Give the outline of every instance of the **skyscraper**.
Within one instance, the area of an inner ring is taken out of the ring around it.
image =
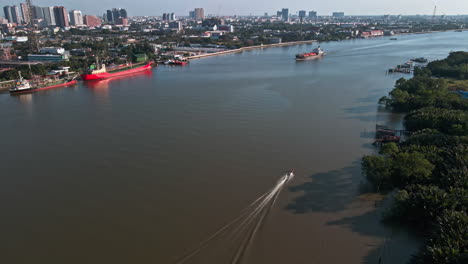
[[[170,15],[170,19],[168,19],[172,21],[176,20],[175,15],[175,13],[171,13]]]
[[[195,19],[198,20],[203,20],[205,17],[204,13],[204,9],[202,8],[195,8],[194,12],[195,14]]]
[[[299,18],[304,19],[306,16],[306,11],[305,10],[301,10],[300,12],[299,10]]]
[[[38,6],[33,6],[32,12],[33,14],[33,18],[36,19],[45,19],[44,14],[43,8]]]
[[[288,8],[283,8],[282,11],[282,17],[283,21],[289,21],[289,12]]]
[[[120,9],[120,16],[123,18],[128,18],[128,15],[126,9]]]
[[[317,12],[315,11],[309,11],[309,19],[316,19],[317,17]]]
[[[195,19],[195,11],[190,11],[189,13],[189,17],[192,19]]]
[[[72,10],[69,12],[70,20],[70,24],[74,26],[78,26],[83,25],[83,19],[82,12],[78,10]]]
[[[4,9],[3,7],[5,18],[7,19],[9,23],[14,23],[12,22],[12,18],[11,7],[9,6],[4,6]]]
[[[121,17],[120,8],[113,8],[112,11],[113,16],[113,20],[111,21],[116,22],[119,17]]]
[[[45,23],[48,26],[54,26],[56,25],[56,21],[54,11],[54,7],[43,7],[42,9],[44,17]]]
[[[113,12],[111,10],[107,10],[107,21],[109,22],[113,22],[114,20]]]
[[[22,21],[24,21],[24,23],[29,24],[31,22],[30,19],[30,14],[31,10],[30,10],[28,5],[24,3],[22,3],[20,4],[22,15]]]
[[[55,6],[53,9],[56,22],[56,25],[59,27],[69,27],[69,24],[68,13],[65,7],[61,6]]]

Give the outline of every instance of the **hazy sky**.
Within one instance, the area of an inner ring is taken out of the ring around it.
[[[62,5],[69,9],[78,9],[87,14],[91,14],[102,15],[107,8],[118,7],[126,8],[130,16],[137,15],[160,15],[164,12],[174,12],[178,15],[188,15],[188,11],[196,7],[201,7],[205,8],[205,14],[234,15],[232,14],[245,15],[253,14],[258,15],[266,12],[272,14],[284,7],[289,8],[292,14],[297,13],[298,10],[317,10],[319,15],[329,15],[334,11],[342,11],[346,14],[352,15],[413,14],[432,14],[435,3],[438,6],[437,13],[450,15],[463,14],[468,14],[468,0],[352,0],[287,0],[213,0],[33,0],[33,4],[44,6]],[[0,6],[17,4],[26,1],[16,0],[0,0]]]

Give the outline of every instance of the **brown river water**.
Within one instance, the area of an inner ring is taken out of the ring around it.
[[[468,33],[448,32],[420,35],[398,36],[397,42],[384,38],[321,43],[327,54],[323,59],[299,62],[294,61],[294,54],[312,49],[311,45],[260,49],[241,53],[195,60],[185,67],[160,66],[149,73],[17,96],[0,94],[1,171],[0,176],[0,263],[82,264],[87,263],[173,263],[237,216],[253,201],[273,187],[286,171],[294,169],[296,176],[283,187],[274,205],[265,209],[267,213],[238,263],[379,263],[404,263],[421,243],[406,230],[382,225],[379,221],[383,209],[375,206],[375,198],[362,192],[364,181],[360,171],[360,158],[374,152],[372,133],[377,122],[399,127],[401,116],[390,114],[377,105],[377,100],[389,92],[401,74],[387,75],[386,70],[413,57],[445,58],[450,50],[467,50]],[[231,236],[244,236],[249,233],[239,224],[236,232],[218,237],[185,263],[231,263],[242,243]]]

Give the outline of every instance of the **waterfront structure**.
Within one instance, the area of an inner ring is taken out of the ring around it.
[[[53,54],[29,54],[28,57],[28,61],[33,61],[52,62],[59,62],[63,61],[68,60],[68,57],[64,55],[60,54],[57,55]]]
[[[56,21],[54,13],[54,7],[44,7],[42,8],[44,19],[46,26],[54,26],[56,25]]]
[[[98,27],[102,25],[102,23],[101,19],[95,16],[89,15],[85,15],[83,21],[84,19],[84,24],[88,27]]]
[[[287,8],[283,8],[281,12],[281,16],[283,21],[289,21],[289,9]]]
[[[345,16],[344,12],[333,12],[332,15],[334,18],[343,18]]]
[[[70,20],[70,24],[74,26],[79,26],[83,25],[83,19],[82,12],[79,10],[71,10],[69,13]]]
[[[310,20],[317,19],[317,12],[315,11],[309,11],[308,16],[308,17]]]
[[[65,27],[69,27],[69,22],[68,13],[65,7],[61,6],[55,6],[53,9],[56,22],[56,26],[64,28]]]
[[[30,14],[31,10],[30,10],[28,5],[25,3],[20,3],[20,6],[22,14],[22,20],[25,24],[29,24],[31,22],[30,19]]]

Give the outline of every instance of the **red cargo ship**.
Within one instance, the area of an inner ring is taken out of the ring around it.
[[[319,47],[314,49],[313,51],[308,53],[298,54],[296,56],[296,60],[298,60],[298,61],[311,59],[318,58],[324,55],[324,51]]]
[[[98,69],[89,69],[88,71],[81,75],[82,79],[86,81],[93,80],[99,80],[133,74],[149,70],[153,67],[151,63],[146,63],[148,64],[136,66],[138,65],[127,64],[121,65],[107,69],[104,64]]]

